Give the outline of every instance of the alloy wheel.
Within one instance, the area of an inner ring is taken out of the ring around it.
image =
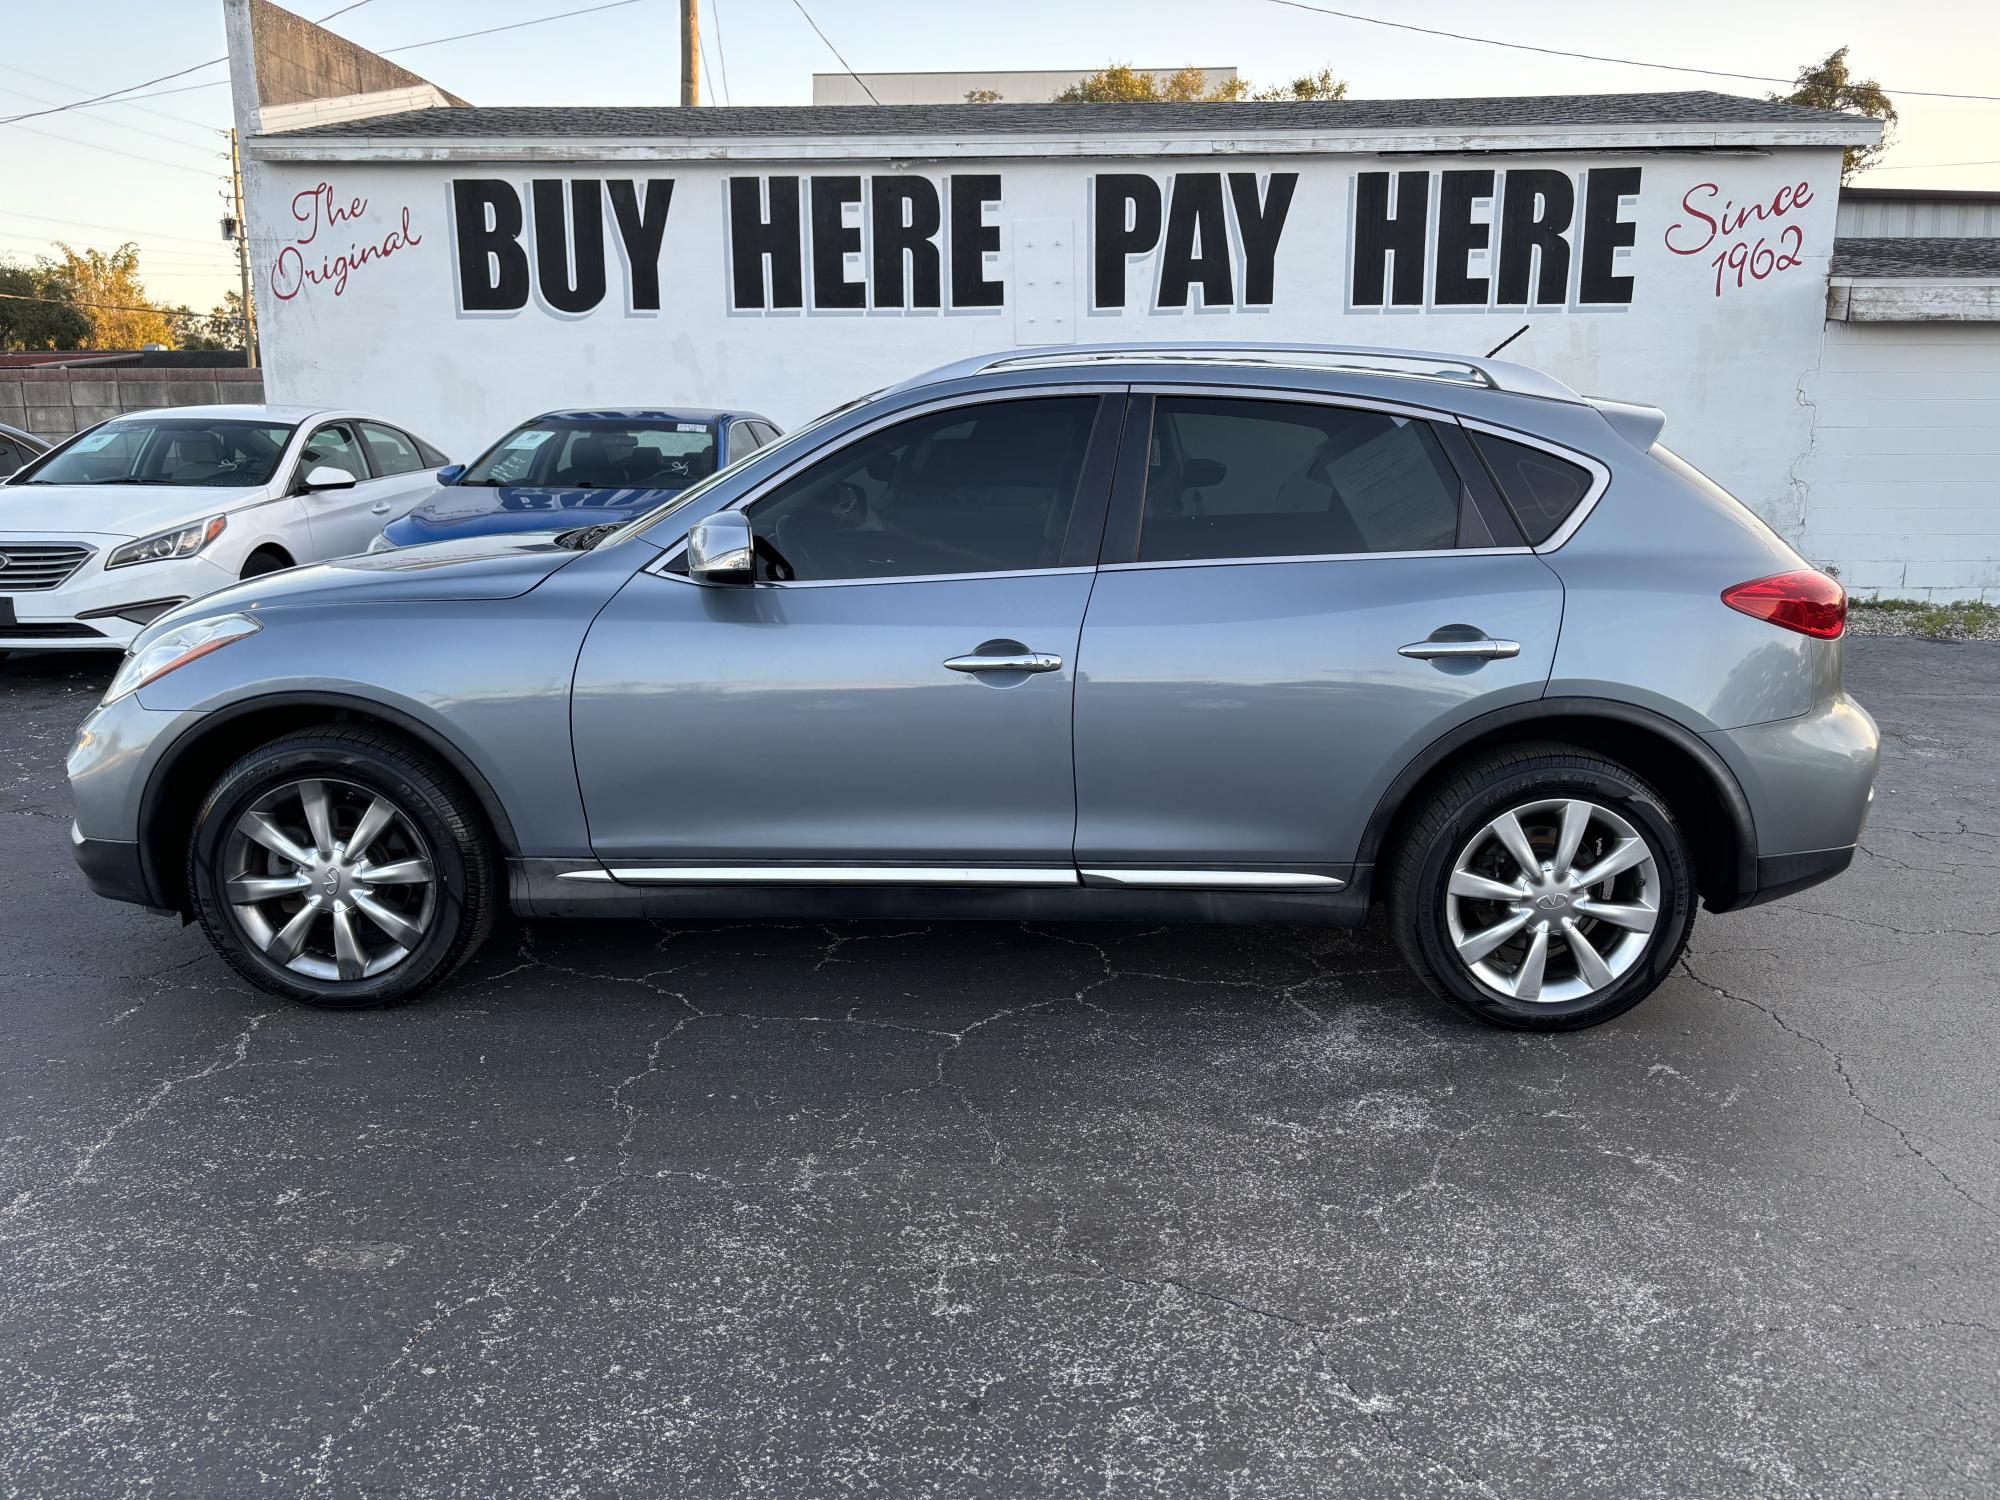
[[[271,962],[300,975],[323,981],[353,981],[381,976],[407,959],[423,940],[437,912],[438,878],[428,845],[412,817],[389,797],[353,782],[317,776],[286,782],[260,795],[232,826],[223,848],[223,892],[230,918],[249,944]]]
[[[1629,821],[1605,806],[1579,797],[1531,801],[1501,813],[1477,831],[1459,851],[1446,884],[1445,921],[1452,950],[1479,983],[1518,1003],[1556,1005],[1588,999],[1613,986],[1645,953],[1660,915],[1661,878],[1652,849]]]

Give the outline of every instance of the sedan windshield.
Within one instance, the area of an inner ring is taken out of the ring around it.
[[[458,482],[462,485],[568,488],[620,488],[683,489],[715,472],[716,438],[708,424],[660,419],[628,422],[542,418],[517,429],[474,463]]]
[[[130,485],[204,487],[248,487],[266,484],[275,472],[294,428],[289,424],[264,421],[165,416],[114,420],[89,431],[52,454],[15,483],[31,485]]]

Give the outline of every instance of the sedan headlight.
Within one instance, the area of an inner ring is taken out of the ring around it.
[[[218,515],[179,529],[163,532],[119,546],[110,553],[105,563],[107,569],[160,560],[183,558],[198,554],[226,529],[226,517]]]
[[[389,539],[385,533],[378,533],[370,542],[366,550],[367,553],[372,554],[389,551],[396,549],[396,544]]]
[[[104,696],[103,703],[108,705],[155,681],[174,670],[261,629],[259,621],[245,614],[230,614],[176,626],[126,655]]]

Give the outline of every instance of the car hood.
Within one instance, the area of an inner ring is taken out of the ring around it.
[[[554,572],[586,554],[556,545],[555,532],[530,536],[478,537],[456,542],[352,556],[256,577],[207,595],[163,618],[208,617],[234,611],[275,609],[309,605],[438,600],[464,601],[513,598],[529,591]]]
[[[91,535],[123,539],[136,538],[200,521],[210,516],[233,511],[266,495],[268,487],[174,486],[118,484],[86,485],[20,485],[0,485],[0,533]]]

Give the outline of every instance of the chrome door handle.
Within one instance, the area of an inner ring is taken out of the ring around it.
[[[1522,648],[1517,641],[1494,639],[1474,639],[1470,640],[1425,640],[1406,645],[1398,649],[1398,655],[1419,660],[1444,659],[1477,659],[1512,658],[1519,655]]]
[[[375,503],[371,508],[371,513],[380,515],[389,513],[392,507],[387,501]]]
[[[1042,653],[1022,653],[1003,655],[962,655],[947,659],[942,664],[952,671],[972,673],[996,673],[1007,672],[1040,673],[1060,670],[1063,665],[1061,657]]]

